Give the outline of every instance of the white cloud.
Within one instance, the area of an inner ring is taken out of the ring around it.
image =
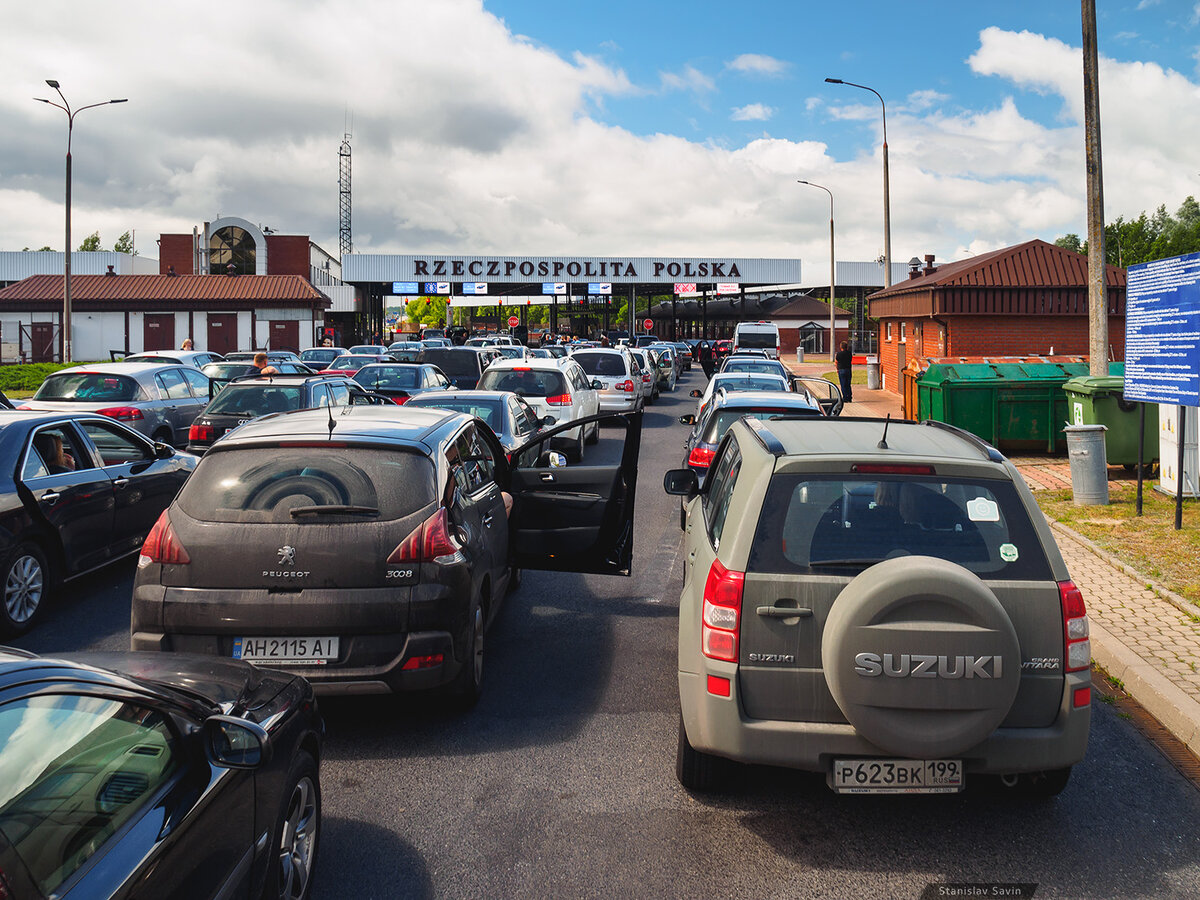
[[[790,68],[791,64],[767,55],[751,53],[747,53],[737,56],[726,64],[726,69],[745,74],[751,74],[767,76],[780,76]]]
[[[661,83],[663,91],[688,91],[699,94],[711,92],[716,89],[715,81],[691,65],[686,65],[680,73],[660,72]]]
[[[1136,10],[1141,11],[1157,5],[1162,1],[1160,0],[1140,0],[1136,7]]]
[[[730,118],[734,121],[766,121],[770,119],[775,111],[773,108],[760,103],[755,103],[733,109]]]
[[[907,97],[905,105],[900,108],[915,112],[928,109],[948,99],[949,96],[934,90],[928,89],[914,92]]]

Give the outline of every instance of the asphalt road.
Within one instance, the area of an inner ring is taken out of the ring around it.
[[[677,504],[660,490],[663,471],[680,464],[685,429],[674,418],[695,408],[687,392],[703,380],[697,368],[675,391],[647,410],[640,463],[633,578],[528,572],[487,636],[485,696],[468,715],[451,715],[427,700],[366,698],[321,701],[330,729],[322,771],[325,820],[314,895],[321,898],[466,897],[919,897],[930,882],[1037,882],[1037,897],[1196,897],[1200,890],[1200,794],[1132,725],[1104,703],[1096,703],[1089,754],[1057,801],[1030,806],[972,784],[963,795],[912,798],[838,797],[816,776],[765,768],[745,769],[734,791],[720,796],[690,796],[673,778],[676,733],[675,624],[681,574]],[[20,646],[41,652],[126,647],[132,564],[121,564],[64,593]],[[614,431],[606,430],[599,446],[588,448],[589,465],[614,453]]]

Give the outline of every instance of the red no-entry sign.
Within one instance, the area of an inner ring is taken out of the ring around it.
[[[643,326],[646,331],[652,331],[654,323],[652,319],[647,318],[643,322]]]
[[[509,317],[508,322],[509,327],[516,327],[519,323],[519,318],[514,315]]]

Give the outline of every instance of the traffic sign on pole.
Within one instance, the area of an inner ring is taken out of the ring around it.
[[[646,318],[642,323],[645,330],[649,332],[653,330],[654,321],[650,318]]]
[[[519,318],[514,315],[508,318],[508,325],[511,327],[516,327],[519,323]]]

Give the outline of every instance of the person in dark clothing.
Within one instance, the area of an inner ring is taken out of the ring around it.
[[[711,378],[715,367],[713,351],[711,344],[706,340],[701,340],[697,347],[698,357],[701,367],[705,374],[706,378]]]
[[[843,341],[835,355],[835,363],[844,403],[852,402],[852,373],[853,355],[847,341]]]

